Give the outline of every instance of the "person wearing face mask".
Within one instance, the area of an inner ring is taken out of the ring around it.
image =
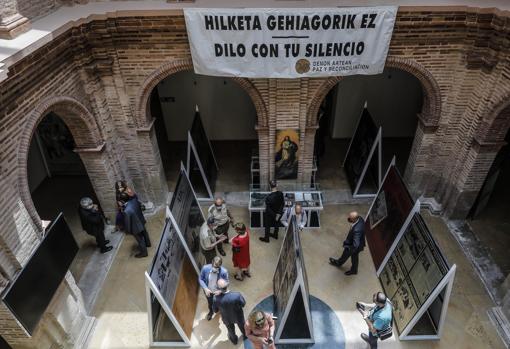
[[[213,258],[216,256],[216,246],[221,243],[226,239],[224,235],[215,235],[213,228],[214,222],[214,218],[210,217],[203,224],[200,229],[199,238],[200,236],[200,244],[201,250],[207,264],[212,263]]]
[[[356,275],[358,270],[358,254],[364,249],[365,243],[365,223],[362,217],[359,216],[358,213],[353,211],[354,212],[350,212],[347,219],[351,226],[347,237],[343,243],[343,253],[339,259],[329,258],[329,263],[338,267],[342,266],[350,256],[352,265],[350,270],[346,271],[344,275]]]
[[[214,314],[213,310],[213,306],[214,296],[220,294],[220,292],[217,287],[217,282],[222,279],[228,282],[229,278],[227,269],[222,266],[222,260],[220,256],[215,256],[211,264],[207,264],[202,267],[198,281],[199,281],[200,286],[203,290],[208,302],[208,307],[209,311],[207,315],[207,321],[211,320]]]
[[[356,306],[358,310],[362,315],[368,327],[368,335],[364,333],[361,334],[361,338],[370,345],[370,349],[376,349],[378,340],[384,340],[390,338],[392,335],[392,323],[393,319],[392,314],[392,305],[383,292],[376,292],[373,296],[373,303],[369,304],[361,302],[356,302]]]
[[[209,207],[208,212],[208,218],[214,218],[214,225],[213,227],[216,235],[223,235],[226,237],[223,241],[224,243],[228,243],[228,234],[229,226],[234,220],[224,201],[221,197],[216,197],[214,204]],[[217,244],[218,251],[222,256],[226,255],[223,249],[222,244]]]
[[[273,335],[274,337],[275,324],[272,315],[259,310],[255,310],[250,313],[247,321],[245,323],[245,331],[246,335],[252,344],[254,349],[276,349],[274,342]]]
[[[244,326],[245,320],[243,308],[245,306],[246,302],[244,298],[240,292],[232,292],[228,289],[229,283],[223,279],[217,281],[217,286],[220,293],[214,296],[213,309],[215,313],[219,311],[223,322],[227,328],[229,340],[235,345],[238,343],[238,338],[235,329],[236,323],[244,338],[246,338],[245,330]]]
[[[296,223],[299,229],[303,229],[306,226],[307,222],[307,213],[303,210],[301,205],[299,204],[294,205],[296,206],[286,208],[280,222],[286,227],[288,227],[293,216],[297,217],[296,218]]]

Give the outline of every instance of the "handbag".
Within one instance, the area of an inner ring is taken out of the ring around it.
[[[235,253],[239,253],[241,251],[241,247],[237,246],[232,246],[232,252]]]

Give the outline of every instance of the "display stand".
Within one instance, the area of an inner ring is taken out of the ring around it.
[[[251,182],[251,186],[249,186],[253,189],[259,190],[261,189],[260,176],[260,167],[259,156],[257,155],[252,155],[251,160],[250,168]]]
[[[215,184],[219,168],[216,161],[212,147],[208,138],[199,113],[198,106],[196,106],[196,111],[192,126],[188,133],[187,160],[187,164],[186,168],[187,172],[190,176],[195,172],[199,171],[202,180],[206,190],[205,197],[200,197],[199,201],[209,201],[214,198]],[[199,187],[197,186],[202,183],[194,183],[194,186]]]
[[[377,128],[367,108],[366,102],[357,124],[355,132],[351,140],[342,166],[345,170],[351,189],[353,198],[367,198],[374,197],[377,190],[381,183],[382,149],[382,127]],[[369,176],[374,177],[372,187],[367,189],[362,189],[362,185]],[[372,165],[374,154],[376,157],[376,163]]]
[[[194,318],[198,301],[198,274],[193,265],[193,257],[186,245],[185,241],[170,211],[169,218],[166,222],[154,259],[145,274],[146,297],[147,303],[149,326],[149,338],[151,347],[187,347],[191,346],[190,339]]]
[[[443,327],[457,265],[450,266],[433,237],[420,213],[420,203],[418,199],[410,209],[408,191],[395,168],[395,158],[393,160],[378,193],[367,214],[367,239],[371,254],[379,257],[380,253],[373,253],[373,249],[382,248],[385,254],[380,263],[374,259],[378,276],[385,293],[393,304],[394,322],[401,340],[423,340],[440,339]],[[398,234],[393,233],[398,224]]]
[[[321,191],[284,191],[285,203],[284,209],[293,206],[297,203],[301,204],[302,208],[306,213],[308,218],[307,223],[304,229],[316,228],[320,228],[320,212],[323,210],[322,195]],[[250,191],[249,209],[250,215],[250,228],[252,229],[264,227],[265,197],[271,193],[269,192]]]
[[[202,211],[197,196],[182,163],[180,173],[169,207],[170,214],[169,219],[174,221],[177,226],[180,233],[184,240],[185,247],[190,253],[191,257],[191,261],[197,273],[199,273],[205,259],[200,249],[199,240],[199,232],[202,225],[206,220]]]
[[[308,284],[300,240],[299,232],[296,228],[295,216],[293,217],[288,227],[280,252],[276,269],[273,278],[273,285],[275,308],[278,319],[276,323],[275,336],[275,344],[291,344],[314,343],[314,334],[312,322],[312,317],[310,309],[310,298]]]

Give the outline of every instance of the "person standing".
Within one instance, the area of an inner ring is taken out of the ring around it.
[[[362,315],[368,327],[368,335],[364,333],[360,335],[363,340],[369,344],[371,349],[377,349],[377,343],[379,339],[383,340],[392,336],[392,305],[383,292],[378,292],[373,295],[373,303],[369,304],[360,302],[356,302],[357,309]]]
[[[97,204],[93,204],[93,200],[88,197],[83,197],[80,201],[80,205],[78,211],[81,223],[82,228],[86,233],[95,237],[96,243],[99,248],[101,253],[105,253],[111,250],[114,247],[106,245],[111,241],[105,239],[104,232],[105,225],[102,213],[100,212]]]
[[[278,240],[278,233],[280,221],[281,214],[283,213],[284,203],[285,203],[283,193],[277,189],[277,182],[273,180],[270,183],[271,193],[266,197],[265,202],[266,207],[265,209],[264,216],[265,236],[258,238],[264,242],[269,243],[269,238],[270,236]],[[271,227],[274,227],[274,233],[270,234]]]
[[[213,310],[213,305],[214,295],[219,294],[217,287],[217,282],[221,279],[228,281],[228,272],[226,268],[222,267],[222,258],[216,255],[213,259],[211,264],[207,264],[202,267],[199,278],[198,280],[201,288],[202,288],[207,299],[209,311],[207,315],[207,319],[209,322],[212,318],[214,313]]]
[[[142,258],[148,256],[147,248],[152,246],[151,245],[150,239],[145,227],[146,220],[143,215],[139,200],[135,196],[130,197],[127,192],[120,193],[120,201],[123,205],[124,219],[124,226],[127,233],[133,234],[139,246],[139,253],[135,255],[135,258]]]
[[[296,222],[298,229],[302,229],[306,226],[307,222],[307,213],[303,210],[301,205],[299,204],[295,204],[295,206],[286,208],[283,215],[281,219],[281,223],[286,227],[288,227],[293,216],[297,217],[296,218]]]
[[[244,276],[251,277],[249,268],[250,264],[250,246],[249,248],[250,235],[248,230],[244,223],[237,222],[234,226],[237,235],[231,239],[232,251],[232,258],[233,264],[236,269],[236,273],[234,277],[236,280],[243,281]]]
[[[343,243],[343,253],[339,259],[329,258],[329,263],[338,267],[342,266],[350,256],[352,265],[350,270],[346,271],[344,275],[356,275],[358,270],[359,254],[364,248],[365,244],[365,223],[362,217],[359,216],[358,213],[353,211],[349,213],[347,220],[351,225],[349,232]]]
[[[200,246],[203,254],[205,258],[205,263],[210,264],[216,255],[216,246],[221,243],[227,238],[223,235],[215,235],[213,230],[214,222],[214,218],[210,217],[204,222],[200,229]]]
[[[232,292],[228,289],[229,283],[227,280],[221,279],[217,281],[218,294],[214,296],[213,309],[215,313],[219,311],[223,322],[227,328],[229,340],[236,346],[238,342],[238,338],[235,329],[236,324],[243,335],[246,339],[246,335],[244,326],[245,320],[243,308],[245,306],[246,302],[244,298],[240,292]]]
[[[227,239],[221,240],[225,243],[228,243],[228,235],[229,225],[233,222],[233,218],[225,203],[223,199],[218,196],[215,200],[214,204],[209,207],[208,212],[208,218],[213,217],[215,222],[214,228],[216,235],[225,235]],[[226,255],[223,248],[222,244],[218,244],[218,250],[221,255],[224,256]]]
[[[245,323],[245,331],[246,335],[252,344],[254,349],[276,349],[274,342],[273,335],[274,337],[275,324],[271,314],[265,313],[259,310],[255,310],[250,313],[247,321]]]

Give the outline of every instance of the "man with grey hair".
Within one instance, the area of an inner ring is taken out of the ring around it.
[[[244,327],[245,320],[243,308],[245,306],[246,302],[244,298],[240,292],[231,292],[228,288],[229,284],[228,280],[220,279],[217,282],[218,293],[214,297],[213,308],[214,312],[220,312],[222,320],[228,330],[228,338],[235,346],[238,342],[238,338],[235,329],[235,325],[237,325],[245,339],[246,335]]]
[[[295,216],[296,220],[297,228],[301,229],[305,228],[305,227],[307,223],[307,213],[303,210],[301,205],[296,203],[293,207],[289,207],[284,210],[284,213],[281,219],[281,223],[286,227],[288,227],[293,216]]]
[[[100,253],[106,253],[114,247],[106,245],[111,241],[105,239],[104,232],[105,225],[104,224],[104,216],[100,211],[98,205],[93,203],[92,199],[88,197],[83,197],[80,201],[80,203],[78,211],[81,223],[83,229],[86,233],[95,237],[97,245],[100,249]]]
[[[359,216],[357,212],[353,211],[349,213],[347,220],[350,224],[350,229],[346,239],[344,240],[343,245],[344,251],[339,259],[329,258],[329,263],[338,267],[342,266],[350,256],[352,265],[350,270],[346,271],[344,275],[356,275],[358,270],[358,254],[364,249],[365,243],[365,223],[362,217]]]
[[[229,225],[233,223],[233,218],[225,203],[224,199],[218,196],[215,200],[214,204],[209,207],[208,212],[208,218],[214,218],[213,228],[216,235],[223,235],[226,237],[223,241],[224,243],[228,243],[228,235]],[[222,256],[226,255],[223,249],[222,244],[217,244],[218,251]]]

